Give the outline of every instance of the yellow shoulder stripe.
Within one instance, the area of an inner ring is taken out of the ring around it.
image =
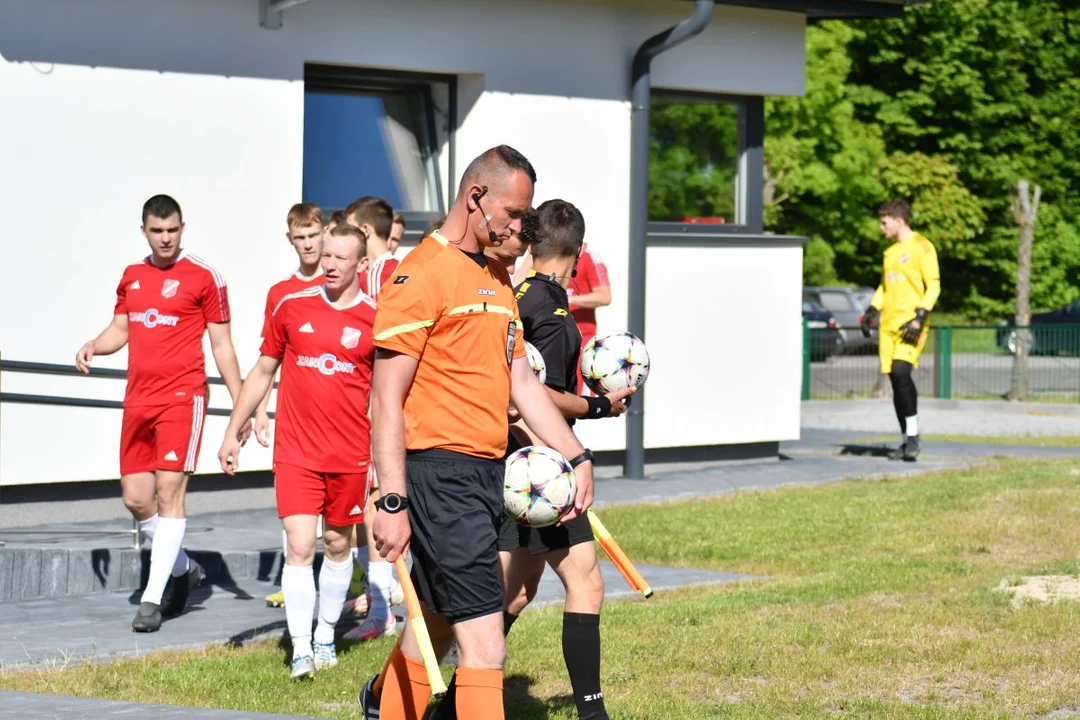
[[[435,322],[434,320],[425,320],[404,324],[389,328],[376,335],[374,339],[377,341],[385,340],[400,334],[414,331],[420,329],[433,326]]]

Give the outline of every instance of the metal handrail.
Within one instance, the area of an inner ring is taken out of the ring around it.
[[[84,377],[100,377],[114,379],[127,379],[127,371],[110,368],[94,369],[91,375],[84,374],[73,366],[57,364],[6,360],[0,359],[0,372],[9,372],[33,374]],[[27,404],[110,409],[123,409],[123,403],[118,401],[30,394],[0,392],[0,402]],[[212,416],[227,417],[231,416],[231,410],[208,408],[206,413]],[[219,377],[207,377],[210,385],[224,386],[224,380]],[[271,412],[267,414],[272,420],[276,414]],[[279,384],[275,381],[273,387],[277,388]]]
[[[90,377],[99,377],[121,379],[127,379],[127,371],[110,368],[93,369],[89,376],[81,372],[72,365],[5,360],[0,359],[0,372],[15,372],[33,374]],[[208,377],[209,383],[215,385],[224,385],[223,379],[219,377]]]
[[[73,366],[57,364],[6,360],[0,359],[0,372],[25,373],[29,374],[86,377],[97,377],[127,380],[127,371],[109,368],[95,369],[91,375],[86,375]],[[16,393],[0,393],[0,402],[25,404],[99,408],[104,409],[123,409],[123,403],[119,401]],[[142,543],[138,521],[133,518],[131,531],[114,530],[80,530],[77,534],[96,535],[122,535],[131,534],[133,538],[133,549],[141,551]],[[206,412],[212,416],[229,417],[232,411],[218,408],[208,408]],[[219,377],[208,377],[209,384],[224,386],[224,381]],[[192,528],[188,531],[209,531],[211,528]],[[276,413],[267,413],[272,420]],[[68,531],[55,531],[55,535]],[[0,546],[6,546],[4,542],[0,541]],[[279,385],[275,381],[274,388]]]

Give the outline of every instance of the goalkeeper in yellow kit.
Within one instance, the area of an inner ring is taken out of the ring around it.
[[[936,250],[929,240],[909,227],[910,205],[901,199],[884,203],[879,210],[882,234],[888,239],[895,241],[884,253],[882,279],[862,320],[862,331],[867,337],[876,319],[879,326],[879,352],[882,372],[888,374],[892,385],[894,403],[903,438],[900,448],[889,455],[890,459],[915,460],[920,451],[917,409],[917,392],[912,376],[928,336],[928,316],[940,294],[940,275]]]

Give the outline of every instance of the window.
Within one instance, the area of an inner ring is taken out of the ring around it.
[[[328,209],[340,209],[359,196],[370,195],[386,198],[400,213],[422,217],[437,217],[445,211],[447,179],[452,176],[451,155],[454,123],[453,110],[455,87],[453,77],[413,75],[335,66],[307,65],[305,71],[304,157],[302,199]]]
[[[708,226],[708,231],[761,232],[762,139],[764,134],[763,99],[653,91],[650,113],[649,196],[649,222]]]

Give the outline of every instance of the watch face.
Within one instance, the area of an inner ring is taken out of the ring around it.
[[[389,511],[394,512],[401,508],[401,500],[399,496],[391,494],[384,498],[384,507]]]

